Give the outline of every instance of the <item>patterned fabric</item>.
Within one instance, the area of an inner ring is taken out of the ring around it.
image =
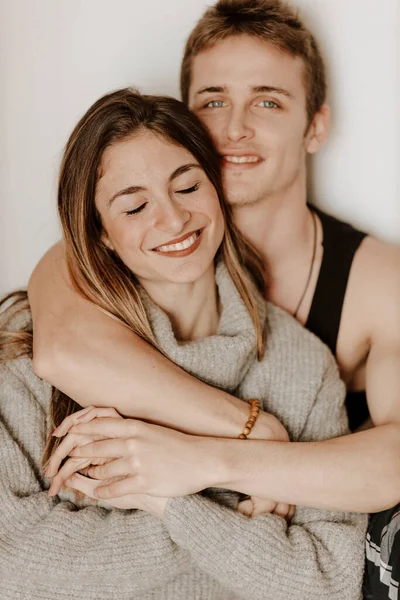
[[[400,503],[397,506],[389,510],[372,515],[369,524],[366,542],[366,556],[367,560],[364,590],[364,600],[399,600],[400,564]]]

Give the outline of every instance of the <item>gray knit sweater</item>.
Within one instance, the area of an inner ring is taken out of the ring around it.
[[[214,490],[168,501],[164,521],[142,511],[107,510],[98,506],[82,507],[47,496],[48,482],[41,472],[40,463],[46,437],[51,387],[33,374],[30,359],[21,358],[0,367],[0,599],[7,600],[222,600],[241,598],[264,600],[359,600],[363,569],[366,516],[299,508],[290,526],[280,517],[269,515],[248,519],[234,510],[238,500],[237,493]],[[168,317],[146,299],[147,310],[157,339],[171,359],[193,374],[242,398],[259,397],[265,410],[277,416],[289,431],[292,440],[306,441],[326,439],[347,433],[344,407],[344,390],[333,359],[327,348],[283,311],[269,304],[260,303],[260,310],[267,313],[267,350],[262,363],[256,361],[253,328],[248,314],[223,265],[218,265],[217,280],[223,315],[216,335],[201,341],[182,343],[176,342]]]

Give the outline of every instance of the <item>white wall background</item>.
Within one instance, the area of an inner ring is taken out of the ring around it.
[[[178,74],[183,45],[190,30],[210,0],[0,0],[0,294],[27,283],[30,272],[43,253],[59,236],[55,204],[57,170],[63,146],[76,121],[100,95],[118,87],[134,85],[145,92],[178,95]],[[325,147],[312,164],[312,189],[319,205],[387,240],[400,241],[399,161],[400,107],[400,15],[399,0],[296,0],[306,21],[316,33],[327,61],[331,88],[330,97],[333,110],[332,133]]]

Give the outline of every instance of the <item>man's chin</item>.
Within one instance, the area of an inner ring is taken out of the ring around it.
[[[243,190],[235,189],[229,189],[225,191],[225,197],[228,203],[232,207],[238,207],[247,205],[252,204],[255,202],[254,194],[248,193],[242,189]]]

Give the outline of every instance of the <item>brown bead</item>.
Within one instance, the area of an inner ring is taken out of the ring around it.
[[[253,426],[254,422],[253,422],[249,420],[248,420],[245,425],[246,428],[250,428],[250,430]]]
[[[239,435],[238,438],[241,439],[246,439],[246,435],[244,435],[243,433]]]
[[[248,436],[251,430],[249,427],[245,427],[243,430],[243,434],[247,436],[247,434]]]
[[[248,422],[249,424],[250,422],[253,426],[256,421],[256,417],[249,417],[247,424],[246,422],[246,427]]]

